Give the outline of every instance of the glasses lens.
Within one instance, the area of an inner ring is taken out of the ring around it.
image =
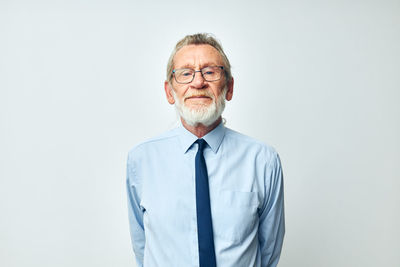
[[[192,80],[194,72],[194,70],[190,69],[179,69],[175,71],[175,77],[177,81],[177,82],[182,83],[188,83]]]
[[[203,76],[206,81],[215,81],[220,79],[221,78],[222,70],[220,67],[216,66],[211,66],[209,67],[203,68],[201,71]]]

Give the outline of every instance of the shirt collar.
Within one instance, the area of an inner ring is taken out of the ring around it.
[[[216,128],[202,137],[207,143],[210,147],[213,152],[217,153],[218,150],[225,134],[226,129],[222,121]],[[198,138],[197,136],[193,134],[185,128],[184,127],[181,122],[179,129],[178,127],[179,134],[179,138],[181,143],[183,153],[186,153],[188,150]]]

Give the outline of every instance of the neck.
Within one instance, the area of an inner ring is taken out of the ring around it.
[[[208,126],[202,125],[204,124],[198,124],[194,126],[189,125],[185,122],[183,118],[181,118],[182,125],[183,125],[185,129],[186,129],[199,138],[201,138],[214,129],[221,123],[222,119],[220,116],[214,123]]]

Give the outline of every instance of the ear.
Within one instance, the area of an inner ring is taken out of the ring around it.
[[[234,81],[233,76],[230,81],[229,81],[227,85],[228,89],[226,95],[226,100],[229,101],[232,99],[233,93]]]
[[[168,81],[165,81],[164,83],[164,87],[166,95],[167,100],[171,105],[175,103],[175,100],[172,94],[173,87],[172,89],[172,87]]]

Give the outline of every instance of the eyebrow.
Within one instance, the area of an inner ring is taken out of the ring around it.
[[[200,65],[200,69],[205,68],[203,67],[214,66],[221,66],[219,65],[214,62],[206,62]],[[175,69],[179,69],[186,68],[195,69],[194,65],[190,64],[186,64],[178,68]]]

